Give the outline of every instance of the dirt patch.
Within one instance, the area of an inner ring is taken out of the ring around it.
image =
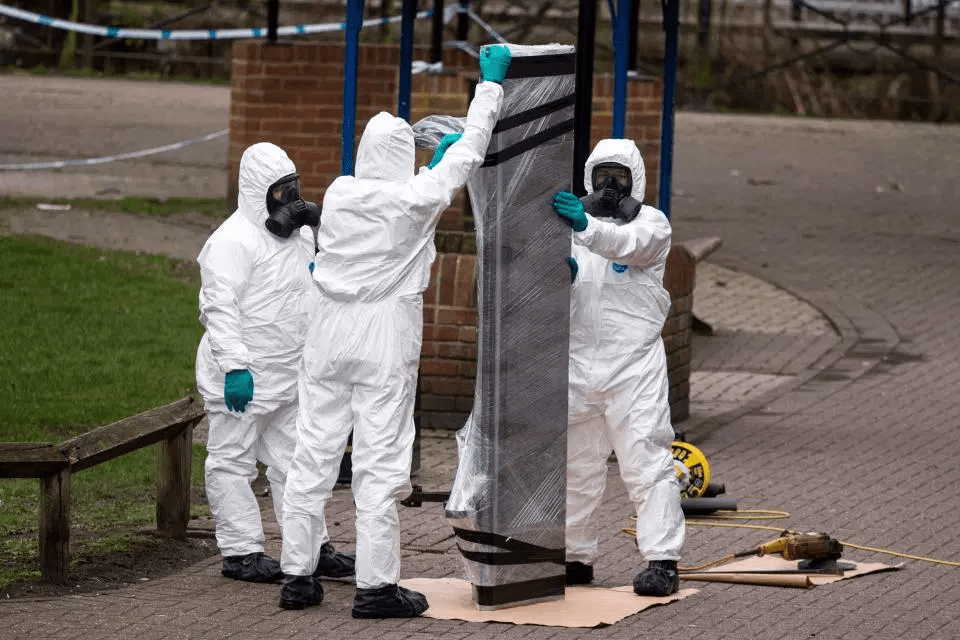
[[[38,577],[14,582],[0,588],[0,599],[37,598],[56,598],[72,595],[96,593],[123,588],[163,578],[219,554],[215,538],[215,527],[211,517],[204,516],[190,520],[185,539],[180,540],[159,536],[154,526],[114,527],[107,531],[91,531],[76,527],[71,528],[71,549],[79,550],[73,552],[66,582],[59,584],[48,583]],[[251,485],[259,504],[265,532],[268,540],[279,537],[279,530],[275,521],[272,501],[264,467],[260,465],[260,473]],[[36,570],[39,566],[39,558],[35,556],[28,558],[0,558],[0,569]],[[125,538],[122,550],[96,550],[96,542],[107,538]],[[207,502],[202,488],[193,487],[191,499],[192,506],[206,506]],[[24,535],[37,536],[36,531]]]
[[[191,534],[184,541],[160,537],[145,530],[131,529],[125,530],[111,530],[110,536],[125,536],[130,542],[123,551],[81,553],[73,560],[65,584],[51,584],[38,579],[19,581],[0,588],[0,598],[6,599],[23,598],[52,598],[79,594],[94,593],[126,587],[165,577],[217,554],[216,544],[211,535]],[[78,546],[99,536],[85,531],[74,530],[70,534]],[[0,565],[9,567],[11,561],[5,558]]]

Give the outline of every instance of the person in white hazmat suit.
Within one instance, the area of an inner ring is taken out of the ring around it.
[[[439,219],[455,195],[482,164],[503,100],[502,82],[510,62],[510,50],[503,45],[484,47],[480,60],[481,79],[470,105],[462,133],[444,136],[429,167],[416,174],[414,132],[406,121],[381,111],[368,122],[358,146],[355,175],[336,178],[325,194],[314,277],[322,296],[308,334],[300,380],[301,405],[297,446],[287,482],[281,563],[285,576],[279,599],[280,607],[294,609],[321,603],[323,585],[309,574],[323,539],[324,508],[337,478],[340,458],[352,429],[352,489],[356,507],[356,593],[351,614],[356,618],[416,617],[429,607],[423,594],[398,586],[400,571],[399,524],[396,501],[409,493],[414,426],[413,412],[423,327],[422,295],[427,287],[435,255],[434,234]]]
[[[282,509],[285,481],[296,440],[297,376],[310,312],[318,295],[312,281],[314,234],[312,228],[319,224],[319,207],[300,198],[299,179],[293,162],[281,148],[268,142],[249,146],[241,157],[238,180],[238,208],[209,236],[198,257],[201,273],[200,320],[206,329],[197,351],[196,384],[204,400],[209,425],[205,469],[206,492],[214,520],[217,543],[223,557],[222,574],[234,579],[257,582],[279,581],[283,577],[278,561],[264,554],[264,536],[258,503],[250,485],[258,474],[257,461],[264,463],[278,523],[282,523]],[[329,574],[353,574],[353,558],[328,546],[323,550],[323,569]]]
[[[637,513],[636,543],[648,566],[634,578],[634,590],[638,595],[665,596],[679,589],[677,566],[685,533],[679,486],[670,449],[674,434],[670,419],[667,366],[661,332],[672,302],[662,283],[671,240],[671,226],[661,211],[641,203],[645,189],[645,167],[635,142],[624,139],[605,139],[598,143],[585,164],[584,181],[588,194],[582,200],[568,192],[559,192],[554,199],[554,211],[573,228],[570,345],[566,540],[567,584],[591,583],[598,542],[596,514],[604,495],[608,454],[615,451],[620,473]]]

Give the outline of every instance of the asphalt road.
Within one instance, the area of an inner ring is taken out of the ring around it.
[[[229,87],[175,82],[72,78],[36,75],[0,75],[0,165],[101,158],[158,148],[228,129]],[[136,159],[52,170],[0,171],[0,195],[48,195],[52,197],[116,197],[121,195],[215,197],[225,196],[228,138],[224,135],[216,139]]]

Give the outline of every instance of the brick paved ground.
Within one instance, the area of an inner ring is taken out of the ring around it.
[[[957,462],[960,457],[960,322],[960,216],[957,209],[960,168],[960,128],[682,114],[678,119],[673,223],[677,240],[716,234],[725,244],[698,273],[696,309],[717,331],[695,341],[692,418],[676,426],[708,454],[715,475],[744,509],[776,509],[790,512],[787,520],[754,521],[762,525],[824,531],[851,543],[960,562]],[[753,638],[936,639],[960,637],[960,568],[904,559],[904,570],[859,578],[809,590],[697,583],[698,593],[678,603],[648,610],[605,629],[581,630],[435,620],[355,621],[349,616],[353,587],[328,581],[325,604],[299,613],[276,608],[277,586],[241,584],[221,579],[216,557],[169,578],[118,591],[43,601],[10,601],[0,604],[3,638],[454,638]],[[459,576],[459,559],[438,503],[402,509],[404,576]],[[627,585],[640,564],[630,539],[617,533],[630,522],[631,509],[611,463],[597,573],[599,586]],[[772,538],[771,531],[689,525],[684,564],[695,564]],[[428,431],[423,438],[423,469],[415,481],[430,489],[447,489],[455,460],[449,433]],[[328,516],[335,543],[352,548],[352,506],[348,491],[338,490]],[[900,559],[848,548],[845,555],[855,561],[898,563]],[[269,549],[276,552],[278,541],[274,526]]]

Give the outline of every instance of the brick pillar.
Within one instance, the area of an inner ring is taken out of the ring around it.
[[[228,202],[235,207],[239,161],[244,149],[257,142],[269,141],[283,148],[294,162],[300,174],[304,199],[321,202],[325,189],[341,172],[344,65],[343,46],[337,43],[269,43],[259,40],[234,42],[231,84]],[[380,111],[396,112],[397,84],[399,50],[395,47],[369,45],[360,48],[356,118],[356,143],[368,119]]]
[[[477,353],[476,256],[452,253],[439,254],[433,266],[430,285],[424,295],[424,337],[421,355],[421,425],[427,427],[455,429],[461,427],[473,404]]]
[[[691,363],[692,312],[695,275],[695,260],[691,252],[681,245],[671,247],[667,260],[664,278],[664,286],[670,294],[672,302],[671,309],[666,320],[662,333],[668,366],[669,390],[669,399],[672,422],[675,424],[689,417],[689,407],[690,387],[689,382]]]

